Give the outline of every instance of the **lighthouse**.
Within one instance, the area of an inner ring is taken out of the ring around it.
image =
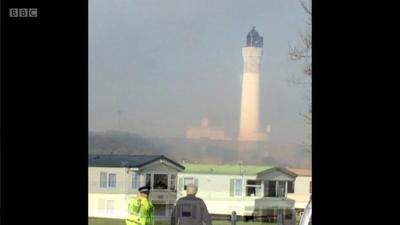
[[[240,116],[240,124],[239,141],[266,141],[266,134],[260,131],[260,85],[261,63],[263,52],[263,38],[254,28],[247,34],[246,45],[242,50],[242,54],[244,63],[242,79],[241,107]]]

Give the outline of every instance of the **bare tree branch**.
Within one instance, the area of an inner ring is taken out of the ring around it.
[[[301,5],[304,11],[310,16],[312,15],[311,8],[311,1],[307,1],[307,2],[303,0],[303,1],[300,2]]]
[[[310,78],[312,77],[312,61],[311,63],[312,57],[312,44],[311,25],[312,19],[311,0],[300,0],[300,4],[307,16],[306,27],[304,31],[299,33],[301,44],[294,47],[289,44],[289,56],[292,60],[301,61],[304,63],[303,70],[303,74]],[[310,126],[312,122],[312,109],[311,96],[306,96],[309,100],[308,111],[305,113],[300,113],[300,114]],[[307,146],[307,150],[308,148],[311,153],[311,143],[302,143]]]

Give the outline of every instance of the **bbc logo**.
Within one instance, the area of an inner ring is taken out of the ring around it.
[[[10,8],[9,11],[9,16],[12,17],[38,17],[37,8]]]

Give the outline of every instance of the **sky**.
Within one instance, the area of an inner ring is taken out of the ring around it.
[[[200,126],[200,120],[204,117],[209,117],[209,126],[224,127],[227,136],[237,137],[239,127],[241,86],[240,79],[243,69],[242,49],[245,45],[247,33],[255,26],[260,35],[264,37],[264,42],[260,84],[261,102],[261,127],[271,126],[270,141],[295,147],[309,138],[311,128],[300,114],[307,111],[311,88],[306,85],[296,85],[291,81],[304,79],[302,63],[291,60],[288,55],[289,46],[300,44],[300,34],[306,27],[306,16],[298,0],[121,0],[89,0],[89,127],[91,131],[122,130],[148,136],[169,137],[184,137],[186,128],[190,126]]]

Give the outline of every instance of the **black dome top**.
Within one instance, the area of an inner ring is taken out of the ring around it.
[[[259,35],[260,34],[256,31],[254,26],[253,26],[251,31],[247,33],[246,47],[257,47],[262,48],[263,46],[263,37]]]

